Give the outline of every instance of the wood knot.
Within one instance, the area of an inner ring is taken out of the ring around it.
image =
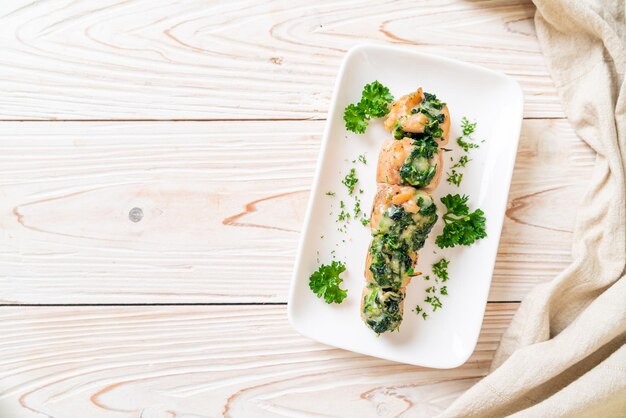
[[[136,223],[142,220],[143,216],[143,212],[141,208],[135,207],[129,211],[129,217],[130,221]]]

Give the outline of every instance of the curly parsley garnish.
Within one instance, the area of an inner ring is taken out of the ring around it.
[[[471,213],[467,204],[468,196],[453,195],[449,194],[441,198],[441,202],[446,206],[447,212],[442,216],[445,225],[441,235],[437,236],[435,242],[440,248],[453,247],[459,245],[463,245],[467,246],[472,244],[476,241],[486,237],[486,220],[483,212],[480,208]]]
[[[360,102],[356,104],[351,104],[346,107],[344,111],[344,121],[347,130],[360,134],[364,133],[368,125],[368,121],[372,118],[377,118],[385,116],[389,113],[389,104],[394,100],[388,88],[376,81],[364,86]]]
[[[312,274],[309,279],[309,287],[319,298],[323,298],[327,304],[335,303],[340,304],[347,296],[347,290],[341,289],[340,286],[344,280],[338,276],[347,269],[344,263],[338,261],[334,261],[329,265],[322,264],[317,271]]]

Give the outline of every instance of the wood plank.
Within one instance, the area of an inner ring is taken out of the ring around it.
[[[491,304],[488,308],[476,350],[466,365],[450,370],[428,369],[385,361],[321,345],[298,335],[286,321],[286,306],[119,307],[115,308],[77,307],[0,307],[3,338],[0,342],[0,413],[7,417],[119,418],[212,417],[341,416],[345,417],[396,416],[409,409],[412,416],[431,416],[442,409],[486,373],[501,334],[510,321],[518,304]],[[319,402],[320,396],[333,402]]]
[[[116,0],[88,1],[46,1],[16,0],[0,3],[0,40],[3,46],[0,62],[0,119],[172,119],[325,118],[338,66],[346,50],[359,43],[398,45],[417,51],[433,53],[474,63],[509,74],[520,82],[525,92],[527,117],[563,117],[563,112],[536,39],[533,22],[534,7],[530,0],[459,2],[428,0],[416,5],[413,1],[364,0],[345,3],[327,0],[311,3],[282,0],[262,2],[251,0],[224,2],[189,1],[173,3],[167,0],[120,2]]]
[[[324,122],[228,122],[129,123],[3,122],[0,134],[0,267],[0,303],[85,303],[286,302],[295,252],[319,148],[320,135]],[[581,198],[594,161],[593,153],[574,135],[566,120],[525,120],[490,297],[490,301],[519,301],[534,284],[550,279],[569,263],[571,232],[577,205]],[[128,213],[136,207],[143,209],[143,220],[131,223]]]

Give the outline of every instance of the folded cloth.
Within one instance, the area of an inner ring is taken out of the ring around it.
[[[573,263],[552,281],[538,286],[525,298],[497,350],[490,374],[455,401],[440,417],[550,417],[569,416],[592,417],[626,417],[626,217],[625,178],[626,164],[626,88],[624,84],[626,61],[626,28],[624,0],[533,0],[536,6],[535,25],[542,49],[568,118],[578,134],[598,154],[589,189],[579,209],[573,239]]]

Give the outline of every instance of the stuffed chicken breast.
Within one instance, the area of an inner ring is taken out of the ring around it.
[[[366,282],[362,295],[361,316],[368,327],[378,334],[398,329],[402,321],[406,288],[415,272],[419,256],[418,252],[423,246],[433,226],[437,220],[436,207],[430,194],[438,186],[443,170],[443,148],[449,140],[450,118],[447,106],[434,95],[425,92],[420,88],[414,92],[403,96],[392,103],[384,126],[393,136],[385,141],[379,154],[376,179],[378,184],[370,220],[372,238],[367,255],[364,275]]]
[[[408,186],[380,185],[375,198],[370,224],[373,236],[366,260],[365,276],[367,283],[363,293],[361,312],[363,320],[377,333],[394,330],[399,326],[402,314],[402,306],[406,287],[414,274],[414,268],[417,262],[418,254],[437,219],[435,204],[429,194]],[[395,303],[390,305],[392,300],[399,304],[396,310]]]
[[[398,140],[389,138],[385,141],[379,155],[377,171],[377,182],[394,185],[408,185],[420,188],[434,189],[438,185],[443,169],[443,152],[431,141],[422,141],[405,138]]]

